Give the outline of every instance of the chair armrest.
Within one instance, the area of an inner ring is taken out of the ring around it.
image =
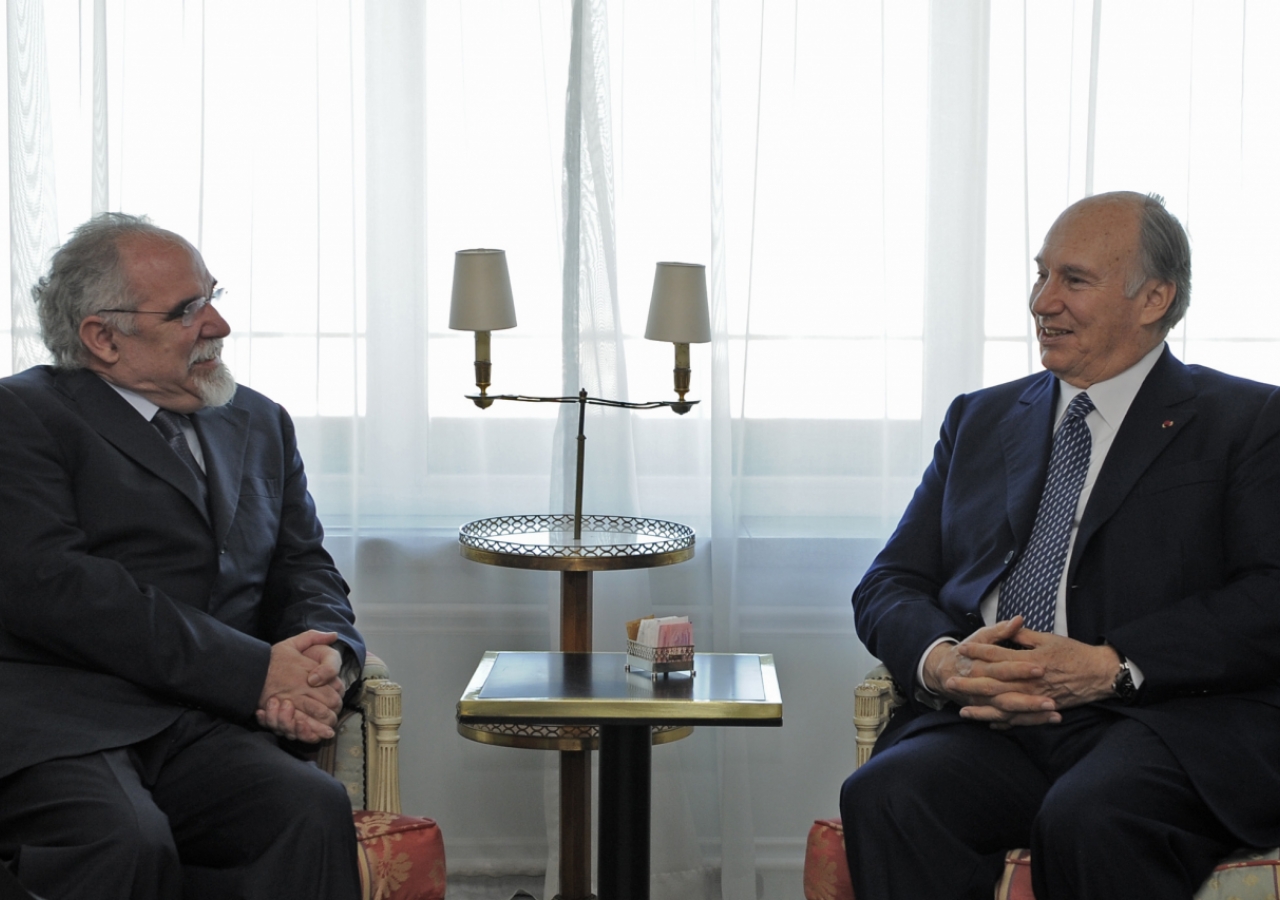
[[[398,765],[399,728],[402,722],[402,689],[400,685],[385,678],[368,678],[364,682],[360,703],[364,716],[365,771],[366,781],[366,809],[400,814],[401,810]]]
[[[339,720],[336,737],[320,745],[316,760],[318,765],[346,785],[354,809],[399,813],[398,743],[401,720],[401,686],[390,680],[385,663],[374,655],[368,655],[358,693],[358,708],[345,710]]]
[[[877,739],[887,723],[892,709],[903,702],[887,669],[882,666],[876,666],[855,689],[855,707],[853,721],[856,734],[856,753],[855,768],[860,766],[869,759]]]

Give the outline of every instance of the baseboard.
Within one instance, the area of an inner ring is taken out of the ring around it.
[[[451,876],[468,877],[543,876],[546,870],[547,854],[546,842],[528,839],[448,838],[446,842],[448,871]]]
[[[449,873],[461,877],[487,877],[541,875],[545,873],[546,847],[541,842],[525,840],[469,839],[450,839],[447,844]],[[756,869],[763,871],[800,871],[803,867],[807,838],[759,838],[754,843]],[[720,843],[715,840],[700,840],[699,845],[705,865],[718,869],[720,864]]]
[[[807,840],[807,838],[760,838],[755,841],[756,870],[783,871],[799,871],[803,869]]]

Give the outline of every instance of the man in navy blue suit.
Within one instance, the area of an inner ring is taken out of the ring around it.
[[[292,751],[332,736],[345,693],[358,679],[365,652],[342,579],[324,548],[290,418],[280,406],[235,382],[219,355],[229,327],[212,302],[221,294],[198,252],[183,238],[130,215],[104,214],[77,229],[33,291],[44,339],[56,362],[0,380],[0,800],[0,862],[42,898],[279,898],[351,900],[360,892],[351,805],[342,786]]]
[[[1239,847],[1280,844],[1280,390],[1177,361],[1163,342],[1190,300],[1190,251],[1184,231],[1157,197],[1121,192],[1087,198],[1066,209],[1045,237],[1030,302],[1045,373],[959,397],[947,413],[933,459],[900,524],[852,597],[858,632],[870,651],[884,662],[906,695],[867,763],[845,782],[840,802],[853,885],[858,899],[990,897],[1006,849],[1030,847],[1037,900],[1132,897],[1190,898],[1222,857]]]

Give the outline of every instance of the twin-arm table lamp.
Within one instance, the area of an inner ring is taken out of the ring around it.
[[[669,566],[694,556],[694,531],[685,525],[658,520],[609,515],[582,515],[586,405],[633,409],[669,408],[681,416],[699,401],[686,399],[691,379],[689,344],[711,341],[704,265],[670,262],[657,262],[645,338],[675,344],[674,385],[678,400],[637,403],[592,397],[582,388],[576,397],[544,397],[487,393],[491,383],[491,332],[516,327],[516,316],[505,254],[503,250],[475,249],[456,252],[449,328],[475,332],[475,375],[479,394],[467,396],[483,410],[496,400],[579,404],[574,512],[569,514],[505,516],[469,522],[459,532],[463,556],[488,565],[561,571],[561,650],[568,653],[592,651],[592,571]],[[469,739],[501,746],[561,750],[560,834],[560,900],[583,900],[590,897],[591,752],[597,745],[598,729],[594,726],[529,725],[525,724],[461,725],[458,732]],[[653,743],[664,743],[688,736],[692,727],[666,726],[654,729]]]
[[[515,327],[517,323],[505,251],[488,249],[461,250],[456,253],[449,328],[475,332],[475,374],[479,395],[467,395],[482,410],[499,400],[580,404],[575,501],[574,539],[581,539],[583,465],[585,446],[584,426],[586,404],[633,409],[670,408],[680,416],[688,412],[697,401],[685,400],[691,380],[689,344],[711,341],[704,265],[670,262],[657,263],[645,338],[675,344],[674,388],[679,400],[636,403],[590,397],[583,388],[577,397],[540,397],[508,394],[488,395],[491,379],[491,332]]]

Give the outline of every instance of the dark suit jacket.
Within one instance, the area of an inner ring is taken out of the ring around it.
[[[158,733],[187,708],[199,708],[250,726],[268,666],[271,644],[309,629],[337,632],[363,662],[364,649],[343,581],[325,550],[290,419],[281,406],[242,386],[227,407],[200,410],[192,417],[205,455],[210,503],[202,505],[195,477],[152,426],[99,377],[87,371],[60,372],[38,366],[0,381],[0,724],[0,776],[44,760],[128,745]]]
[[[1091,645],[1106,640],[1141,667],[1145,680],[1136,705],[1115,710],[1148,723],[1174,751],[1208,802],[1243,841],[1260,845],[1280,842],[1280,493],[1280,389],[1178,362],[1166,349],[1140,389],[1117,433],[1084,512],[1068,568],[1068,635]],[[1045,373],[957,398],[946,417],[932,463],[894,534],[852,597],[859,636],[914,698],[920,656],[939,636],[964,637],[982,625],[978,607],[1029,539],[1048,464],[1058,380]],[[959,720],[955,707],[935,711],[911,699],[887,730],[882,747],[926,727]]]

